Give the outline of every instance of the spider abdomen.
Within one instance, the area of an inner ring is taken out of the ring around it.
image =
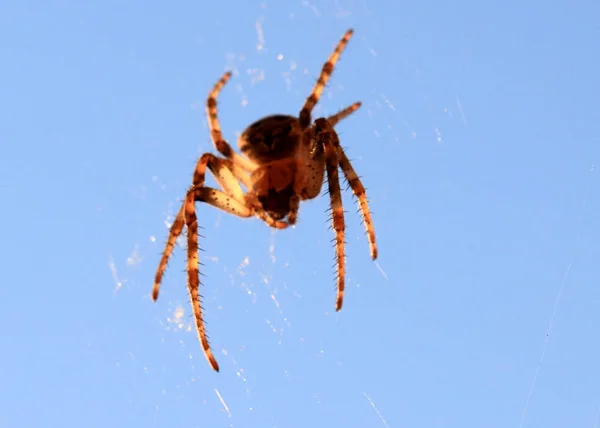
[[[238,146],[243,154],[256,163],[263,164],[274,160],[287,158],[295,152],[298,146],[302,132],[297,118],[287,115],[272,115],[261,119],[255,122],[246,128],[238,139]]]

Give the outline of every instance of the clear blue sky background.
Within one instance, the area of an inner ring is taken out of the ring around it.
[[[113,1],[5,1],[0,8],[0,182],[2,335],[0,425],[4,427],[457,427],[596,427],[600,401],[600,232],[599,65],[598,54],[600,2],[434,1],[155,2]],[[269,113],[297,113],[334,44],[349,27],[357,29],[316,112],[329,114],[359,99],[364,107],[338,127],[342,141],[369,191],[380,250],[379,267],[369,260],[367,243],[351,198],[347,195],[348,288],[342,313],[333,312],[335,292],[326,196],[302,205],[298,227],[276,233],[257,220],[240,220],[205,206],[199,207],[206,315],[221,374],[210,371],[192,329],[184,272],[185,250],[177,249],[156,304],[148,297],[169,222],[190,182],[196,157],[212,148],[204,114],[206,93],[227,67],[236,73],[220,97],[220,115],[226,138],[233,143],[244,126]]]

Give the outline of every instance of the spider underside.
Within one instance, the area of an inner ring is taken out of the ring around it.
[[[153,300],[158,299],[159,287],[170,256],[179,235],[187,226],[187,266],[188,288],[199,339],[208,362],[215,371],[219,371],[219,366],[210,348],[203,320],[199,293],[198,230],[195,202],[200,201],[240,217],[257,216],[272,228],[283,229],[296,223],[300,202],[314,198],[320,194],[326,172],[331,208],[332,227],[335,233],[335,247],[337,266],[337,287],[336,312],[342,308],[345,285],[345,247],[344,234],[345,226],[338,172],[340,167],[357,200],[368,239],[372,260],[378,257],[375,236],[365,190],[340,144],[334,126],[359,108],[359,101],[330,117],[316,119],[311,126],[311,113],[318,101],[342,52],[354,31],[348,29],[326,62],[314,87],[297,117],[286,115],[267,116],[251,124],[238,138],[238,146],[242,154],[237,154],[223,138],[217,114],[217,95],[232,76],[227,71],[216,84],[207,99],[207,115],[211,138],[216,149],[223,157],[218,157],[210,153],[203,154],[196,164],[192,184],[171,227],[166,245],[156,273],[152,296]],[[222,190],[205,186],[205,175],[207,166]]]

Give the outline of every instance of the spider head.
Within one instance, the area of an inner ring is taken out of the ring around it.
[[[328,133],[332,132],[335,133],[334,127],[331,124],[326,118],[320,118],[316,119],[313,126],[313,130],[315,137],[317,137],[321,134],[324,133]]]
[[[330,142],[337,146],[339,145],[339,139],[338,135],[330,121],[325,118],[317,118],[312,127],[311,155],[315,158],[321,158],[324,154],[324,142]]]
[[[269,189],[267,193],[262,195],[259,195],[258,198],[264,210],[276,221],[282,220],[290,213],[290,201],[295,192],[291,184],[282,190]]]
[[[263,209],[271,215],[275,220],[279,220],[283,218],[289,213],[290,209],[291,199],[295,193],[294,185],[296,180],[297,166],[294,158],[287,158],[269,162],[261,165],[251,174],[252,188],[252,192],[255,196]]]

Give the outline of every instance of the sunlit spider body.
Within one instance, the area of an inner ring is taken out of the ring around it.
[[[350,29],[340,41],[324,66],[311,94],[307,99],[298,117],[287,115],[272,115],[258,120],[245,129],[238,140],[241,156],[223,139],[217,114],[217,96],[232,74],[226,72],[210,93],[207,102],[208,123],[214,145],[223,158],[207,153],[203,154],[198,161],[194,172],[192,185],[187,192],[184,202],[171,227],[165,249],[156,273],[152,297],[157,300],[161,280],[177,238],[187,226],[187,264],[188,288],[199,338],[206,357],[214,370],[218,371],[219,367],[209,345],[203,321],[199,294],[198,245],[198,227],[195,205],[196,201],[204,202],[229,213],[242,217],[257,216],[273,228],[283,229],[296,223],[300,202],[314,198],[320,193],[326,173],[331,206],[332,227],[334,231],[337,266],[337,291],[336,310],[341,310],[345,286],[344,218],[338,172],[341,168],[358,201],[373,259],[377,257],[375,237],[365,191],[342,148],[334,126],[359,108],[358,102],[330,117],[317,119],[311,125],[311,111],[317,103],[339,57],[353,33]],[[205,186],[205,173],[208,166],[222,190]]]
[[[249,126],[240,136],[238,143],[241,152],[258,166],[250,175],[252,190],[268,216],[277,221],[287,218],[286,224],[295,224],[300,201],[317,197],[321,188],[325,172],[324,152],[323,147],[318,145],[315,134],[303,130],[298,118],[286,115],[274,115],[263,118]]]

